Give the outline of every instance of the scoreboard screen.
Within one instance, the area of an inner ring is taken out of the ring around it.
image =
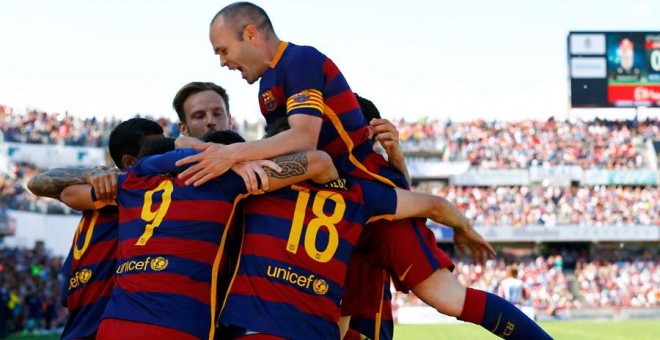
[[[572,107],[623,107],[660,106],[660,32],[570,32],[568,39],[568,57]]]

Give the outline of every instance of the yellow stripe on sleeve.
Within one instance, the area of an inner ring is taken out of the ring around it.
[[[309,89],[297,93],[291,96],[287,100],[286,105],[287,109],[287,113],[295,109],[302,108],[311,108],[316,109],[323,113],[324,104],[323,99],[322,93],[318,90],[314,89]]]

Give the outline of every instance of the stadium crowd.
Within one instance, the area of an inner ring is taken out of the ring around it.
[[[551,313],[557,310],[571,308],[582,308],[581,304],[570,291],[567,279],[564,273],[562,258],[560,255],[546,257],[540,256],[534,258],[517,258],[508,256],[486,261],[486,265],[473,264],[469,261],[457,261],[453,274],[462,284],[480,289],[496,294],[501,281],[506,278],[508,266],[512,266],[518,269],[519,277],[523,282],[527,296],[524,305],[532,307],[537,310],[545,310]],[[393,303],[396,308],[405,306],[424,305],[416,297],[398,292],[394,292]]]
[[[486,226],[506,225],[511,226],[534,225],[544,225],[548,226],[574,224],[596,226],[619,225],[660,225],[660,190],[655,186],[636,187],[624,186],[590,186],[561,188],[540,186],[534,187],[523,186],[511,187],[472,187],[448,186],[433,182],[424,182],[415,187],[414,190],[447,198],[477,225]]]
[[[549,315],[557,315],[560,310],[600,307],[631,307],[654,308],[660,307],[660,274],[657,257],[649,256],[626,260],[603,261],[603,259],[591,260],[584,256],[571,259],[577,263],[574,270],[576,286],[570,289],[564,266],[565,259],[560,255],[519,258],[504,255],[492,260],[487,261],[485,265],[476,265],[464,260],[457,261],[453,275],[463,284],[497,294],[501,280],[506,278],[508,266],[513,266],[518,269],[518,278],[522,280],[527,296],[524,305],[532,307],[536,310],[544,311]],[[406,294],[392,290],[394,310],[404,306],[421,306],[425,304],[411,294]]]
[[[66,319],[66,310],[62,307],[59,299],[60,293],[60,281],[57,276],[62,265],[62,258],[49,256],[45,251],[43,245],[38,245],[31,249],[26,249],[0,246],[0,339],[12,333],[24,334],[40,334],[50,332],[62,327]]]
[[[546,121],[528,120],[513,122],[476,120],[467,122],[458,122],[424,119],[412,122],[401,119],[394,120],[404,151],[424,151],[441,152],[444,161],[469,161],[472,167],[493,169],[524,168],[535,165],[578,165],[586,168],[627,169],[638,168],[643,165],[643,156],[640,152],[640,145],[648,139],[660,139],[660,118],[639,121],[635,120],[624,121],[594,120],[561,121],[552,119]],[[0,104],[0,130],[7,142],[54,144],[81,146],[106,147],[109,133],[120,121],[116,119],[75,118],[67,113],[49,113],[31,109],[19,114],[12,108]],[[166,135],[176,137],[178,133],[178,122],[163,117],[155,119],[163,127]],[[235,120],[231,120],[235,130],[239,130],[241,125]]]
[[[493,169],[526,168],[536,165],[578,165],[584,168],[629,169],[638,168],[643,165],[643,157],[640,153],[640,145],[648,139],[660,139],[660,120],[656,119],[620,121],[597,120],[589,121],[561,121],[550,119],[546,121],[528,120],[513,122],[476,120],[468,122],[457,122],[434,120],[422,120],[415,122],[408,122],[401,119],[395,121],[404,150],[409,151],[431,151],[440,152],[444,161],[469,161],[472,167]]]
[[[66,214],[77,213],[76,211],[69,208],[60,202],[54,199],[38,197],[30,193],[26,186],[30,178],[44,170],[38,168],[32,164],[28,163],[16,163],[11,167],[7,173],[0,172],[0,207],[7,209],[22,211],[28,211],[51,214]]]
[[[115,117],[99,119],[95,117],[89,118],[74,117],[67,113],[52,113],[31,109],[21,113],[10,107],[0,104],[0,131],[4,137],[4,141],[8,142],[42,144],[57,144],[75,146],[98,147],[107,147],[109,134],[121,121]],[[157,118],[146,116],[162,125],[166,136],[175,137],[179,136],[178,120],[171,120],[164,117]],[[232,119],[233,130],[238,130],[240,126],[237,121]],[[141,117],[137,113],[134,117]]]
[[[579,262],[575,271],[582,295],[590,307],[660,307],[660,272],[657,261],[639,259],[635,261],[613,261]]]
[[[37,110],[28,110],[23,114],[14,113],[12,108],[5,106],[0,106],[0,129],[4,136],[4,141],[11,142],[41,144],[59,144],[77,146],[102,147],[107,144],[107,139],[109,132],[118,122],[115,118],[103,119],[91,118],[85,119],[75,118],[66,113],[49,113]]]

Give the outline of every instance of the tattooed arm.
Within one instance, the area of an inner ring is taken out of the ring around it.
[[[97,175],[103,171],[106,171],[99,168],[53,168],[43,172],[40,174],[33,177],[28,183],[28,188],[34,195],[59,199],[62,192],[66,187],[77,184],[88,184],[91,177]]]
[[[264,168],[269,177],[269,188],[265,191],[272,191],[301,181],[310,180],[319,183],[325,183],[337,178],[338,174],[329,155],[322,151],[315,150],[313,151],[305,151],[277,157],[273,158],[272,161],[279,166],[282,170],[278,172],[270,168]]]

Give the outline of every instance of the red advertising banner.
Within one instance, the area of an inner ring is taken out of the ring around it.
[[[623,102],[644,102],[660,104],[660,85],[645,85],[632,84],[628,85],[609,85],[608,92],[608,101],[612,103]]]

